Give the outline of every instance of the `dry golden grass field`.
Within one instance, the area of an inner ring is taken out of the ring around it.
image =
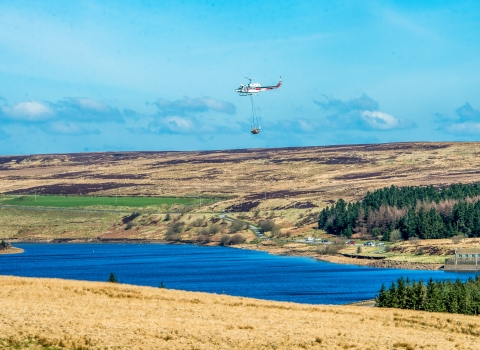
[[[270,149],[251,149],[222,151],[184,152],[135,152],[8,156],[0,157],[0,193],[59,194],[178,196],[208,195],[230,196],[230,200],[220,202],[205,209],[216,211],[227,208],[240,211],[245,211],[255,208],[262,210],[293,208],[323,207],[327,203],[342,197],[348,200],[361,197],[369,190],[391,185],[445,185],[458,182],[469,183],[480,181],[480,156],[479,143],[394,143],[388,144]]]
[[[478,341],[480,334],[480,317],[401,310],[368,308],[355,306],[318,306],[266,301],[236,297],[116,284],[47,279],[38,279],[0,276],[0,348],[9,349],[221,349],[447,349],[478,349]]]

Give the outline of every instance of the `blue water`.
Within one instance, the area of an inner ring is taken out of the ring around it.
[[[401,276],[427,281],[431,277],[435,279],[459,279],[464,280],[475,273],[457,273],[438,271],[423,271],[392,269],[382,269],[351,265],[343,265],[317,261],[312,258],[276,256],[262,252],[220,247],[210,247],[189,245],[138,244],[43,244],[14,244],[26,250],[23,254],[0,255],[0,274],[33,277],[48,277],[95,281],[107,281],[110,272],[114,272],[119,282],[124,283],[157,287],[161,281],[168,288],[215,293],[282,301],[318,304],[340,304],[373,298],[383,282],[387,285]]]

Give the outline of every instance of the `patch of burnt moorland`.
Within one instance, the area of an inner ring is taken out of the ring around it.
[[[224,209],[228,212],[247,212],[257,207],[260,203],[260,201],[244,201],[230,206]]]
[[[245,197],[246,200],[259,200],[267,198],[268,199],[276,199],[281,198],[294,197],[304,195],[309,195],[313,194],[324,193],[324,190],[301,190],[297,191],[289,190],[281,190],[277,191],[266,191],[258,193],[254,193]]]
[[[133,179],[131,180],[140,179],[144,179],[148,177],[146,174],[97,174],[90,171],[79,171],[77,172],[71,172],[55,174],[44,177],[47,179],[101,179],[107,180],[109,179],[116,180]]]
[[[230,156],[225,157],[205,158],[201,158],[193,157],[190,159],[174,159],[157,162],[149,165],[154,169],[158,167],[174,165],[185,164],[216,164],[231,163],[236,164],[241,163],[246,161],[259,160],[268,160],[271,158],[266,155],[264,156],[240,157],[234,158]]]
[[[343,175],[335,176],[334,179],[337,180],[348,180],[363,179],[381,176],[381,175],[385,174],[382,172],[373,172],[369,173],[352,173]]]
[[[117,180],[128,179],[136,180],[149,178],[146,174],[95,174],[91,176],[91,178],[98,179],[113,179]]]
[[[50,179],[71,179],[86,178],[90,175],[93,174],[89,171],[77,171],[75,172],[61,173],[49,175],[43,178]]]
[[[300,202],[292,203],[285,206],[281,206],[273,208],[273,210],[277,210],[294,209],[306,209],[315,208],[319,207],[315,204],[308,201],[302,201]]]
[[[338,157],[332,157],[324,161],[323,164],[332,165],[341,165],[348,164],[346,165],[353,164],[362,164],[373,163],[374,161],[366,159],[360,157],[350,156],[340,156]]]
[[[18,164],[20,163],[26,159],[30,158],[32,156],[3,156],[5,157],[0,157],[0,165],[7,164],[5,163],[10,163],[13,161]]]
[[[7,194],[29,194],[34,193],[48,195],[46,194],[57,195],[83,195],[116,188],[138,186],[138,184],[132,183],[98,183],[94,184],[59,184],[39,186],[20,189],[8,192]]]
[[[414,143],[387,143],[385,144],[372,144],[356,145],[352,145],[351,147],[353,151],[403,151],[420,150],[429,151],[447,148],[450,147],[450,144],[420,143],[422,144]]]

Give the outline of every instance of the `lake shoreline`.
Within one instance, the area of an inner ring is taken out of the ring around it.
[[[379,268],[418,270],[443,270],[443,264],[427,263],[412,262],[392,260],[376,260],[362,259],[343,256],[338,254],[334,255],[320,254],[312,249],[306,249],[300,250],[293,247],[283,247],[276,245],[267,245],[261,244],[246,244],[227,246],[231,248],[244,249],[259,251],[263,251],[273,255],[286,256],[310,257],[318,260],[338,264],[364,266]],[[15,243],[56,243],[60,244],[91,243],[116,243],[123,244],[127,243],[138,244],[192,244],[200,246],[222,246],[219,244],[203,244],[195,242],[183,241],[179,242],[175,241],[155,240],[127,239],[92,239],[88,240],[82,239],[53,239],[49,240],[30,240],[32,241],[11,240]],[[312,248],[314,247],[302,245],[302,248]]]
[[[24,249],[15,247],[11,247],[9,248],[4,250],[0,250],[0,255],[15,254],[20,254],[24,252]]]
[[[250,245],[233,246],[244,249],[250,249],[267,252],[276,255],[310,257],[322,261],[339,264],[365,266],[379,268],[399,269],[416,270],[443,270],[443,264],[410,262],[391,260],[373,260],[348,257],[338,254],[334,255],[320,254],[312,249],[304,250],[300,250],[290,247],[282,247],[270,245],[265,245],[259,244],[254,247]]]

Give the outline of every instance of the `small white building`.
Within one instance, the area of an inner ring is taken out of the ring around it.
[[[444,270],[447,271],[480,271],[480,248],[457,248],[455,251],[455,257],[446,259],[445,261]]]
[[[455,253],[455,257],[456,261],[469,261],[473,262],[474,261],[476,262],[480,260],[480,248],[456,248]]]

